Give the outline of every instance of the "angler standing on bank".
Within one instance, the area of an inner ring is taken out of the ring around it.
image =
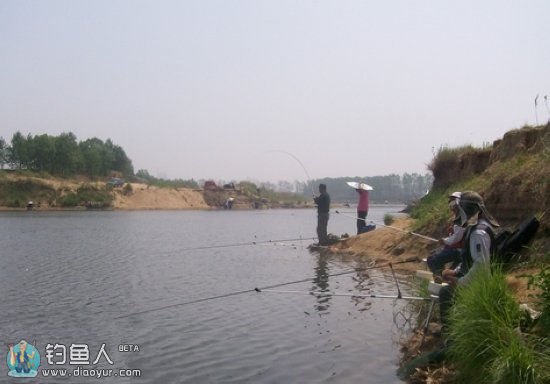
[[[362,228],[366,226],[366,218],[368,214],[369,204],[369,194],[368,190],[361,188],[357,188],[356,190],[359,196],[359,199],[357,207],[357,236],[362,232]]]
[[[329,217],[330,203],[330,197],[327,192],[327,188],[325,184],[320,184],[319,187],[320,196],[314,197],[314,201],[317,206],[318,217],[317,230],[317,234],[319,242],[319,245],[323,246],[328,245],[328,235],[327,230]]]

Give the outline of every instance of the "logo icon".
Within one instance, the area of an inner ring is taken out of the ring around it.
[[[34,345],[28,343],[24,340],[22,340],[15,345],[11,344],[8,345],[9,349],[7,357],[8,376],[15,377],[36,377],[38,373],[38,368],[40,364],[40,354]]]

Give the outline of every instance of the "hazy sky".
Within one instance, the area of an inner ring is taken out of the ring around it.
[[[145,169],[157,177],[205,179],[306,180],[304,169],[290,155],[272,150],[284,150],[299,158],[312,178],[415,172],[425,173],[434,148],[491,142],[509,130],[536,122],[534,99],[539,93],[538,122],[550,118],[542,95],[550,95],[550,0],[443,1],[250,0],[140,1],[131,0],[49,1],[0,0],[0,135],[9,142],[15,131],[34,135],[73,132],[79,141],[94,137],[111,140],[125,150],[136,170]]]

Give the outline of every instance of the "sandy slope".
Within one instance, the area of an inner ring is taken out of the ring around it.
[[[397,229],[386,228],[378,225],[376,230],[352,237],[330,248],[336,253],[352,254],[355,258],[370,260],[374,260],[379,264],[383,264],[389,262],[395,263],[413,259],[417,261],[408,263],[398,263],[400,269],[414,270],[419,269],[425,269],[422,265],[422,258],[426,257],[434,247],[435,243],[418,238],[404,232],[409,230],[412,220],[408,218],[398,218],[391,226]]]
[[[209,208],[205,201],[201,192],[183,188],[176,189],[168,188],[161,188],[144,184],[132,183],[132,193],[128,195],[124,195],[121,191],[116,191],[113,206],[115,209],[138,210],[158,210],[162,209],[166,210],[185,209],[205,209]]]
[[[126,187],[116,188],[113,191],[114,196],[113,205],[113,209],[136,210],[151,210],[200,209],[208,209],[209,207],[204,200],[202,191],[184,188],[161,188],[139,183],[131,183],[132,188],[130,193],[125,193]],[[39,185],[46,185],[57,191],[59,197],[71,192],[75,192],[81,187],[87,185],[100,189],[105,188],[105,181],[92,181],[88,179],[78,177],[67,179],[53,177],[45,178],[22,176],[15,173],[7,173],[2,176],[7,180],[13,181],[20,180],[29,180]],[[47,201],[41,201],[35,197],[30,199],[34,201],[36,209],[50,209],[49,205]],[[60,209],[54,206],[53,209]]]

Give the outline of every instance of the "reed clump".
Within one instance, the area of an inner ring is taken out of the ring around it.
[[[529,296],[534,298],[537,305],[541,313],[537,320],[533,325],[536,332],[547,337],[550,337],[550,267],[546,265],[542,265],[539,273],[534,275],[529,276],[528,287],[531,288],[537,288],[538,292]]]
[[[480,269],[468,286],[457,288],[454,305],[450,314],[449,335],[450,344],[449,349],[450,359],[456,364],[458,373],[457,382],[495,383],[548,383],[550,379],[550,347],[545,339],[532,334],[522,332],[520,326],[522,315],[520,308],[507,286],[504,273],[500,267],[493,266],[492,268]]]

